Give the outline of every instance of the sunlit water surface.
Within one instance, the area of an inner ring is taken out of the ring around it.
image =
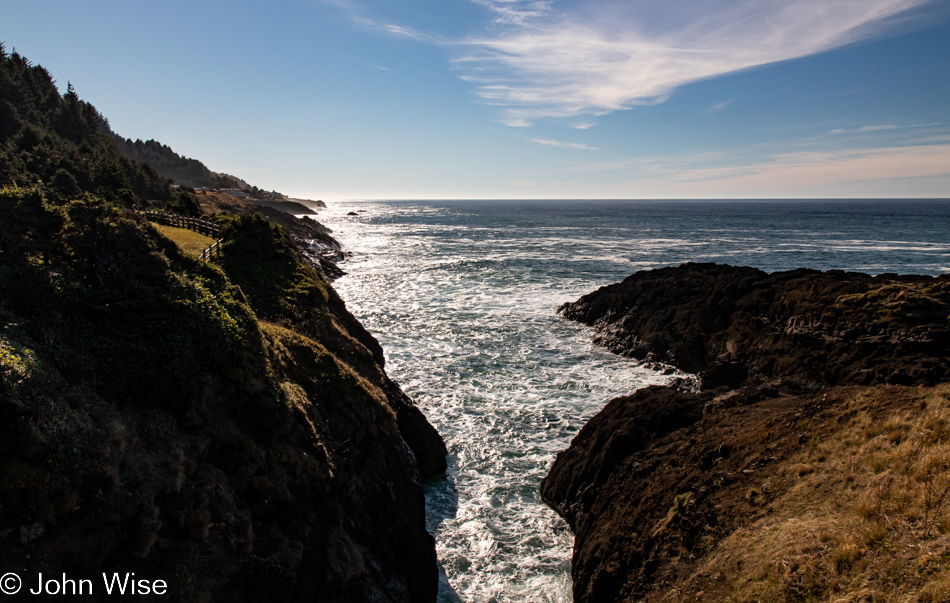
[[[950,202],[520,202],[441,202],[331,203],[317,218],[331,228],[350,256],[341,266],[349,273],[334,284],[352,313],[379,339],[386,353],[387,371],[416,402],[445,439],[450,453],[448,474],[426,485],[428,529],[435,535],[441,569],[440,602],[571,602],[570,562],[573,537],[565,523],[540,501],[538,487],[558,451],[565,449],[582,425],[612,397],[670,379],[590,345],[590,330],[555,316],[557,306],[639,270],[696,260],[755,266],[767,271],[802,268],[938,274],[950,271]]]

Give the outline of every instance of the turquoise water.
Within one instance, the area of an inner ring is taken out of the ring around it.
[[[611,398],[670,378],[591,346],[589,330],[555,316],[556,306],[640,270],[699,260],[754,266],[769,271],[801,267],[929,274],[950,273],[950,202],[517,202],[414,202],[330,203],[317,219],[331,227],[350,255],[341,265],[348,274],[334,283],[350,310],[379,339],[386,352],[388,372],[419,405],[446,440],[450,453],[448,475],[427,484],[428,528],[436,537],[441,570],[440,601],[491,602],[570,602],[570,562],[573,537],[563,522],[539,500],[538,486],[558,451],[565,449],[581,426]]]

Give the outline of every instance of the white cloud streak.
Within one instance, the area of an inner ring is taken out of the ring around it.
[[[477,85],[477,94],[486,102],[506,107],[504,123],[523,126],[539,118],[602,114],[639,105],[663,102],[677,86],[748,68],[814,54],[875,35],[887,19],[928,0],[692,0],[667,0],[661,4],[648,0],[600,0],[570,12],[557,12],[551,2],[524,0],[472,0],[490,9],[504,27],[500,34],[468,39],[457,45],[462,50],[453,61],[464,79]]]
[[[384,71],[392,71],[390,68],[379,65],[356,57],[342,53],[338,52],[333,52],[334,55],[362,64],[377,70]]]
[[[709,112],[714,112],[722,110],[726,108],[733,103],[735,99],[728,99],[730,100],[720,102],[711,106],[706,110]]]
[[[471,0],[477,4],[484,6],[497,15],[494,22],[504,24],[523,25],[533,20],[545,16],[551,9],[552,2],[548,0]]]
[[[425,34],[416,31],[407,27],[391,24],[386,24],[381,27],[387,32],[394,35],[408,38],[414,40],[424,42],[432,41],[431,37]]]
[[[445,41],[437,37],[400,25],[385,23],[379,23],[372,19],[351,12],[350,19],[361,27],[389,35],[412,40],[419,42],[435,44],[445,44]]]
[[[531,141],[539,144],[561,148],[568,148],[586,150],[598,150],[598,148],[586,144],[576,143],[567,143],[551,139],[534,139]]]
[[[868,125],[853,130],[849,130],[840,128],[829,131],[830,134],[866,133],[871,132],[875,132],[899,129],[901,126],[891,125]]]

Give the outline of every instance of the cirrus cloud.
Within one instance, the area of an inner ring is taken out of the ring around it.
[[[590,146],[582,143],[569,143],[551,139],[534,139],[531,141],[539,144],[561,148],[568,148],[586,150],[598,150],[597,147]]]
[[[537,119],[596,115],[664,101],[674,89],[687,83],[774,62],[803,57],[877,35],[893,19],[905,11],[926,4],[928,0],[758,0],[668,0],[660,5],[644,0],[622,2],[607,0],[556,10],[551,2],[528,0],[472,0],[490,9],[503,29],[493,35],[474,37],[452,44],[459,50],[453,61],[462,78],[476,85],[476,92],[483,101],[504,107],[504,122],[522,127]]]

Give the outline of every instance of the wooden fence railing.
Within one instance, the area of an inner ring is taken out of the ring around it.
[[[223,238],[217,240],[204,251],[199,258],[199,260],[207,261],[211,261],[215,255],[220,255],[221,244],[224,240]]]
[[[207,220],[152,210],[147,210],[143,212],[150,221],[169,226],[184,228],[209,236],[220,237],[221,229],[218,225]],[[219,238],[198,257],[203,261],[211,261],[215,255],[220,256],[223,238]]]
[[[208,220],[196,218],[152,210],[146,210],[144,213],[148,219],[165,225],[189,229],[209,236],[220,236],[221,227],[216,224]]]

